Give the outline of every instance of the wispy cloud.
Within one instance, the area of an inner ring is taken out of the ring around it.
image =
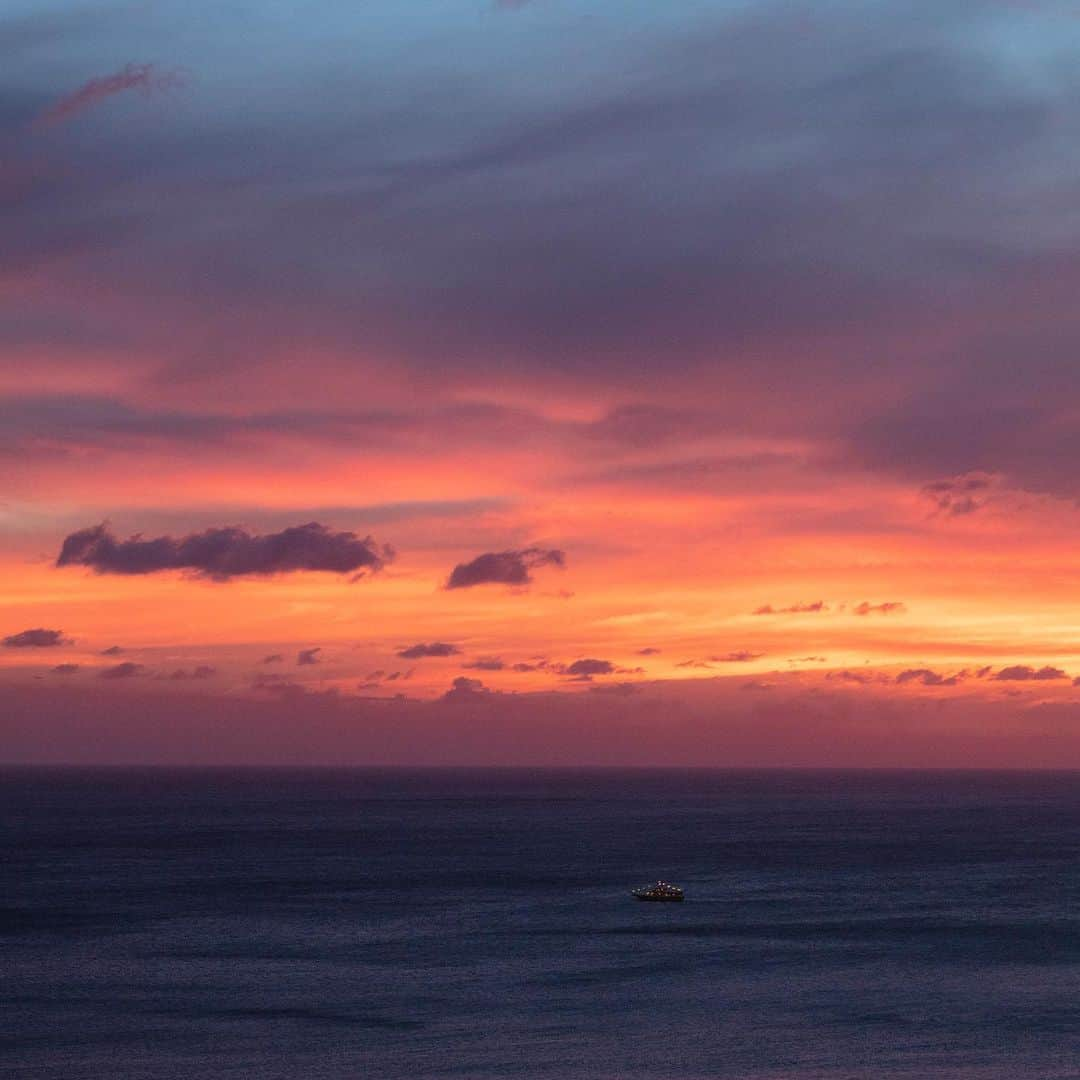
[[[182,79],[177,72],[162,73],[151,64],[129,64],[113,74],[90,79],[76,90],[60,98],[40,114],[35,121],[36,126],[43,127],[53,126],[67,121],[111,97],[130,91],[136,91],[146,94],[168,89],[181,85]]]
[[[770,615],[816,613],[827,611],[828,607],[822,600],[808,603],[797,603],[787,606],[778,608],[768,604],[759,607],[753,611],[753,615]]]
[[[874,604],[864,601],[852,608],[852,613],[858,616],[900,614],[906,611],[906,605],[900,602],[886,602]]]

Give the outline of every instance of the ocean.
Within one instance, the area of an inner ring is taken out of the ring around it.
[[[0,772],[0,1078],[17,1080],[324,1080],[426,1078],[841,1080],[1080,1077],[1080,774],[660,770],[349,770],[7,769]],[[661,877],[685,887],[682,905],[636,903],[628,891]]]

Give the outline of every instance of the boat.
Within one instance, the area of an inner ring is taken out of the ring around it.
[[[640,901],[665,902],[680,902],[684,900],[683,890],[679,887],[663,881],[657,881],[655,885],[632,890],[633,897]]]

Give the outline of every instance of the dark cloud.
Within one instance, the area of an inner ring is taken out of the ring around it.
[[[503,671],[506,665],[501,658],[493,656],[486,656],[484,657],[478,657],[473,660],[462,665],[464,669],[469,669],[485,671]]]
[[[744,691],[755,691],[759,692],[773,690],[774,684],[758,680],[751,680],[741,685],[740,689]]]
[[[1020,223],[1043,215],[1012,167],[1017,159],[1056,161],[1053,117],[1068,114],[1074,90],[1047,71],[1039,92],[988,44],[976,6],[963,3],[941,24],[924,1],[901,13],[879,11],[859,29],[839,9],[818,14],[812,50],[786,10],[766,3],[753,19],[718,9],[640,34],[611,34],[610,14],[597,13],[581,43],[585,60],[616,50],[575,93],[541,94],[527,111],[472,76],[456,102],[440,100],[438,121],[456,137],[433,146],[426,114],[400,116],[358,79],[343,107],[357,148],[351,157],[330,117],[282,110],[272,133],[259,124],[262,108],[236,116],[226,136],[208,123],[198,139],[113,140],[110,156],[129,187],[155,180],[179,193],[185,165],[203,182],[192,197],[159,205],[124,253],[147,281],[131,281],[152,295],[192,289],[195,301],[217,297],[246,329],[255,310],[265,315],[268,335],[296,320],[284,297],[320,305],[310,321],[431,365],[450,348],[466,364],[495,353],[502,370],[542,359],[589,373],[603,366],[645,380],[708,349],[716,363],[739,363],[742,353],[722,346],[782,332],[791,339],[858,328],[863,310],[895,316],[896,301],[939,276],[976,277],[989,259],[1019,246]],[[90,187],[81,175],[39,209],[43,245],[63,223],[46,224],[82,193],[81,215],[101,217],[115,199],[116,184]],[[747,375],[777,388],[776,366],[813,385],[838,362],[800,347],[798,360],[780,358]],[[256,179],[262,195],[234,208],[228,230],[217,226],[225,182]],[[413,89],[432,101],[447,79],[461,74],[450,47]],[[337,152],[357,183],[327,195],[326,153]],[[196,223],[170,258],[159,258],[171,230],[187,220]],[[373,137],[396,121],[394,151],[380,153]],[[297,84],[280,88],[297,100],[310,75],[297,67]],[[249,350],[224,351],[229,365],[249,363]],[[373,246],[396,257],[373,261],[356,254]],[[228,16],[216,33],[225,41],[240,30]],[[239,137],[247,149],[242,165],[227,150]]]
[[[285,662],[284,661],[284,654],[276,653],[265,656],[260,662],[261,664],[265,665]]]
[[[708,657],[709,661],[721,663],[736,663],[753,661],[761,658],[766,654],[758,652],[754,652],[747,650],[736,650],[723,655],[713,656]]]
[[[438,698],[440,702],[448,704],[462,704],[487,703],[491,701],[497,696],[479,680],[462,676],[454,679],[451,689]]]
[[[1052,681],[1065,679],[1069,677],[1065,671],[1056,667],[1046,666],[1036,669],[1027,665],[1012,665],[999,670],[991,677],[996,681]]]
[[[565,554],[560,550],[531,547],[524,549],[485,553],[468,562],[455,566],[446,584],[446,589],[462,589],[487,584],[499,584],[524,587],[533,581],[532,570],[544,566],[565,567]]]
[[[964,673],[958,673],[950,676],[946,676],[926,668],[904,670],[897,675],[895,680],[898,685],[902,685],[910,683],[916,683],[927,686],[956,686],[964,677]]]
[[[433,657],[447,657],[461,654],[461,649],[454,644],[442,642],[432,642],[428,643],[419,643],[400,650],[396,653],[400,658],[415,659]]]
[[[934,504],[938,512],[947,516],[964,516],[975,512],[985,507],[985,499],[979,497],[991,487],[992,481],[990,477],[978,474],[972,474],[934,482],[926,485],[921,489],[921,493]]]
[[[174,670],[170,676],[171,680],[179,681],[192,680],[205,680],[215,677],[218,673],[216,668],[206,665],[199,665],[191,670],[181,669]]]
[[[100,655],[105,656],[113,656],[122,654],[124,652],[123,648],[117,645],[114,645],[105,649],[101,650]]]
[[[80,669],[79,664],[66,663],[57,665],[50,669],[52,674],[65,675],[76,674]]]
[[[334,532],[323,525],[313,522],[265,535],[252,534],[237,526],[210,529],[178,538],[163,536],[145,541],[139,534],[120,541],[103,524],[75,532],[65,539],[56,564],[61,567],[75,565],[90,566],[96,573],[135,575],[171,570],[187,570],[216,583],[247,575],[265,576],[298,571],[319,571],[337,573],[358,573],[379,571],[394,555],[389,548],[378,546],[371,537],[361,537],[351,532]]]
[[[300,699],[307,693],[306,687],[287,676],[267,673],[259,673],[251,680],[251,686],[253,690],[285,698]]]
[[[822,601],[807,603],[797,603],[786,607],[776,608],[768,604],[753,610],[753,615],[769,615],[788,614],[817,613],[827,611],[829,607]]]
[[[865,616],[875,614],[880,614],[884,615],[904,613],[907,610],[905,605],[900,602],[886,602],[875,604],[863,601],[852,609],[853,614],[860,616]]]
[[[876,672],[866,671],[839,670],[826,673],[826,679],[835,681],[865,685],[882,682],[884,678]]]
[[[595,658],[583,658],[573,662],[561,670],[563,674],[585,681],[590,680],[593,676],[614,674],[618,670],[615,664],[609,661]]]
[[[143,675],[146,669],[143,665],[128,661],[109,667],[104,668],[99,671],[99,677],[103,679],[116,680],[131,678]]]
[[[320,646],[307,649],[299,650],[297,654],[296,662],[298,666],[310,666],[318,664],[320,661],[318,655],[322,650]]]
[[[63,631],[40,628],[32,628],[4,637],[0,642],[6,648],[38,648],[55,647],[72,643],[63,637]]]
[[[651,647],[646,647],[641,649],[637,650],[637,655],[646,656],[660,655],[661,651],[659,648]]]
[[[657,373],[709,361],[740,375],[717,419],[766,434],[803,426],[850,441],[853,461],[918,472],[919,482],[1004,459],[1019,473],[1067,484],[1079,432],[1063,345],[1075,346],[1075,327],[1061,326],[1058,356],[1039,346],[1054,312],[1026,322],[1007,343],[981,314],[974,331],[957,326],[945,354],[889,348],[890,332],[911,341],[987,287],[1054,266],[1067,246],[1056,209],[1068,185],[1059,118],[1075,112],[1076,88],[1038,48],[1020,66],[997,42],[1001,7],[963,3],[948,12],[921,1],[855,23],[839,8],[815,12],[812,48],[784,5],[762,4],[751,18],[715,5],[641,33],[613,33],[635,16],[595,11],[581,43],[583,63],[598,65],[572,92],[543,92],[544,51],[522,53],[522,76],[542,88],[528,108],[452,58],[469,53],[449,46],[410,90],[439,108],[406,113],[366,87],[367,67],[341,95],[341,116],[281,108],[271,131],[262,122],[278,93],[299,104],[312,77],[300,64],[273,89],[255,84],[249,112],[233,111],[227,133],[208,114],[202,129],[135,140],[103,132],[99,152],[49,183],[5,233],[5,257],[29,262],[75,251],[74,285],[100,277],[114,294],[161,299],[156,332],[185,378],[200,364],[234,372],[259,364],[267,339],[324,336],[371,355],[392,355],[436,378],[454,354],[455,369],[487,367],[512,377],[535,365],[609,381],[628,393],[656,384]],[[838,400],[881,376],[898,392],[866,399],[903,401],[884,417]],[[995,350],[1028,359],[1012,366],[1031,386],[1006,386]],[[227,325],[178,335],[200,307]],[[920,380],[951,384],[948,399],[921,399]],[[1009,397],[1027,417],[1008,419],[983,406]],[[72,97],[68,110],[115,87],[98,81]],[[214,31],[225,46],[242,32],[231,14]],[[328,159],[356,183],[327,183]],[[779,337],[799,347],[765,351],[760,342]],[[116,87],[146,79],[139,70],[121,74]],[[253,196],[234,205],[230,194],[247,184]],[[850,431],[851,415],[867,416],[867,430]],[[868,340],[874,341],[875,365],[861,364]],[[453,82],[462,90],[450,100],[438,89]],[[455,137],[432,141],[429,124]],[[215,356],[203,356],[213,338],[223,341]],[[748,366],[747,349],[768,360]]]

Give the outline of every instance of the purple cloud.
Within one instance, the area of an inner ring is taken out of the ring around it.
[[[501,658],[492,656],[475,657],[475,659],[462,665],[464,669],[469,669],[487,671],[500,671],[504,669],[506,665]]]
[[[854,671],[845,669],[826,673],[826,679],[862,685],[868,685],[882,681],[881,675],[873,672]]]
[[[41,628],[32,628],[3,638],[0,642],[6,648],[36,648],[55,647],[71,643],[63,635],[63,631]]]
[[[175,681],[196,680],[203,680],[212,678],[218,674],[217,669],[211,666],[205,665],[199,665],[190,671],[183,669],[177,669],[171,674],[170,679]]]
[[[100,574],[139,575],[171,570],[188,570],[200,577],[220,583],[241,576],[264,576],[301,571],[359,574],[378,571],[394,557],[392,549],[377,545],[373,539],[345,531],[335,532],[314,521],[261,536],[235,526],[213,528],[178,538],[163,536],[148,540],[137,534],[124,541],[115,538],[104,524],[74,532],[64,540],[56,566],[85,565]]]
[[[461,676],[454,679],[451,688],[439,698],[440,703],[451,704],[489,703],[496,695],[479,680]]]
[[[67,663],[58,665],[50,669],[52,674],[65,675],[75,674],[81,669],[78,664]]]
[[[964,678],[964,673],[958,673],[951,676],[945,676],[927,668],[906,669],[898,674],[895,681],[899,685],[911,683],[917,683],[927,686],[955,686]]]
[[[921,490],[922,495],[933,502],[938,512],[948,516],[964,516],[975,512],[985,507],[985,499],[977,497],[991,487],[991,481],[989,477],[979,474],[970,474],[926,484]]]
[[[1061,669],[1050,666],[1046,666],[1036,669],[1027,665],[1013,665],[1001,669],[991,677],[996,681],[1048,681],[1068,679],[1067,673]]]
[[[99,677],[104,679],[117,680],[130,678],[142,675],[145,671],[145,667],[140,664],[128,661],[120,663],[116,665],[102,669],[99,673]]]
[[[105,656],[113,656],[122,654],[124,652],[123,648],[117,645],[114,645],[105,649],[101,650],[100,655]]]
[[[484,553],[469,562],[455,566],[446,584],[447,589],[469,588],[486,584],[499,584],[515,586],[523,586],[533,583],[532,570],[547,565],[565,568],[565,554],[562,550],[532,547],[523,549]]]
[[[320,646],[312,648],[299,650],[297,654],[297,658],[296,662],[298,666],[313,666],[320,662],[318,655],[322,650]]]
[[[594,675],[609,675],[617,672],[616,665],[609,661],[595,658],[583,658],[573,662],[563,669],[564,674],[586,681],[590,680]]]
[[[396,653],[400,658],[413,659],[432,657],[447,657],[460,654],[461,650],[455,645],[443,642],[433,642],[429,643],[420,643],[400,650]]]

